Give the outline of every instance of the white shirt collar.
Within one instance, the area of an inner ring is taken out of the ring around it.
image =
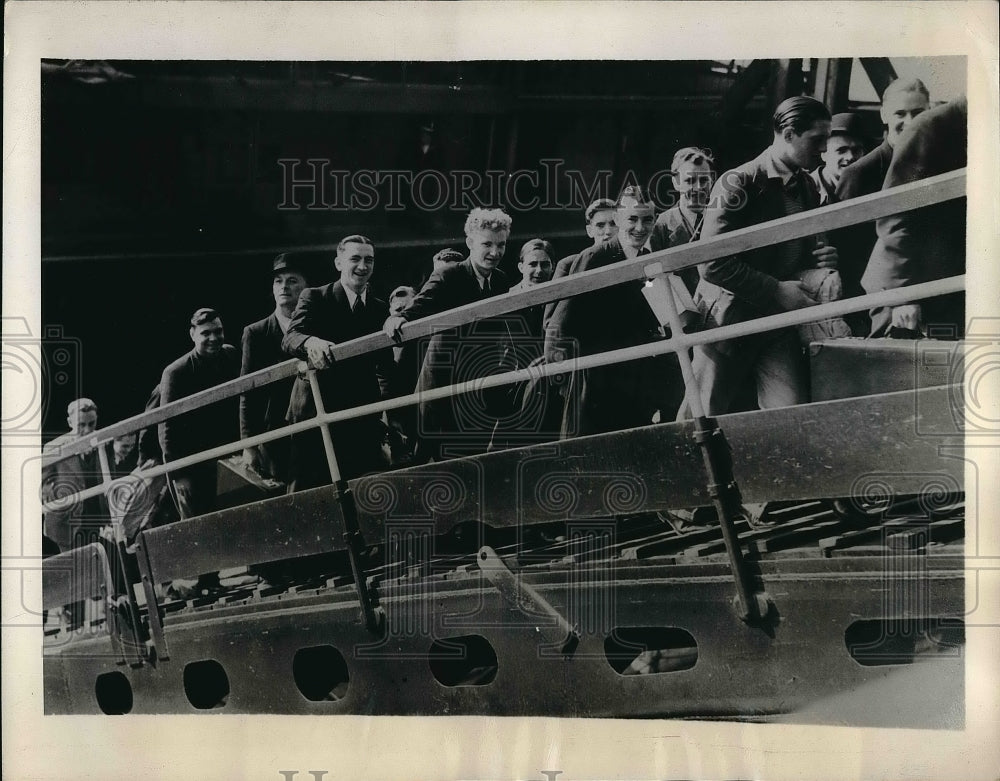
[[[623,252],[628,259],[632,259],[639,256],[639,254],[642,250],[646,250],[647,252],[651,252],[650,241],[648,238],[642,248],[636,249],[622,242],[620,242]]]
[[[358,296],[359,295],[344,285],[344,289],[347,296],[350,308],[354,308]],[[367,285],[360,295],[363,304],[367,304]]]

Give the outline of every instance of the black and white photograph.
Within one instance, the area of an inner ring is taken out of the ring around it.
[[[39,730],[17,738],[21,778],[120,778],[155,766],[154,777],[321,778],[996,777],[998,577],[995,490],[1000,327],[996,267],[997,98],[996,19],[986,4],[915,3],[926,11],[861,3],[327,4],[91,4],[13,4],[4,82],[30,94],[5,100],[4,382],[4,685]],[[165,735],[172,724],[192,740],[191,754]],[[100,30],[132,32],[125,44]]]

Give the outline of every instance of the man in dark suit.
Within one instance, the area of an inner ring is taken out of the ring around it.
[[[912,124],[916,117],[930,107],[929,92],[920,79],[896,79],[887,86],[883,93],[880,114],[886,129],[884,140],[880,145],[845,169],[837,188],[837,195],[840,201],[880,191],[892,157],[894,145],[905,129]]]
[[[883,92],[880,112],[882,121],[886,129],[884,139],[880,145],[844,169],[836,190],[836,201],[842,201],[881,191],[891,162],[894,148],[903,131],[930,106],[929,93],[925,85],[918,79],[897,79],[889,84]],[[862,294],[861,279],[876,240],[874,225],[870,223],[859,223],[836,232],[831,239],[841,252],[840,270],[845,298]],[[867,335],[869,323],[862,312],[849,319],[856,335]]]
[[[335,345],[378,331],[387,317],[387,305],[373,295],[368,284],[374,271],[374,247],[367,237],[352,234],[338,244],[335,263],[340,279],[335,283],[303,290],[282,342],[282,347],[287,354],[307,360],[310,366],[317,369],[321,396],[327,413],[376,402],[388,395],[386,361],[385,351],[369,352],[334,366],[333,349]],[[382,447],[384,428],[378,416],[364,416],[333,425],[330,429],[342,477],[349,479],[386,467]],[[331,478],[319,428],[292,437],[290,492],[328,484]],[[293,423],[315,417],[316,412],[308,377],[300,375],[295,381],[288,409],[288,420]]]
[[[671,181],[678,195],[677,203],[658,216],[649,242],[650,250],[656,251],[697,241],[700,237],[706,208],[715,179],[714,160],[708,151],[695,147],[684,147],[674,154],[671,164]],[[678,274],[693,295],[700,277],[697,267],[681,270]]]
[[[300,295],[307,285],[305,273],[289,254],[281,254],[272,263],[272,291],[276,307],[268,317],[247,326],[243,331],[241,376],[287,361],[289,357],[282,348],[282,341],[288,329]],[[243,439],[285,426],[289,403],[295,379],[288,378],[243,395],[240,400],[240,430]],[[244,449],[244,461],[261,475],[287,482],[289,440],[283,439]]]
[[[98,412],[96,404],[88,398],[81,398],[70,403],[67,408],[67,422],[71,430],[49,442],[42,449],[42,474],[40,496],[44,504],[101,484],[102,476],[96,450],[58,460],[61,448],[93,433],[97,429]],[[76,501],[59,508],[45,511],[43,515],[44,535],[55,543],[57,554],[88,543],[87,529],[82,528],[104,514],[100,496],[82,501]]]
[[[637,280],[559,301],[545,329],[545,361],[552,362],[643,344],[659,339],[659,324],[642,293],[643,283]],[[561,431],[561,438],[620,430],[649,424],[663,403],[667,365],[663,358],[657,357],[575,372],[568,387]],[[648,253],[647,243],[655,223],[655,206],[638,187],[628,187],[616,203],[615,220],[619,229],[617,237],[583,251],[568,270],[571,275],[605,266]]]
[[[592,246],[597,246],[615,237],[619,230],[614,218],[615,212],[615,204],[613,200],[606,198],[600,198],[592,202],[585,211],[586,235],[592,239]],[[552,279],[557,279],[567,275],[580,253],[575,253],[561,259],[556,263]],[[558,302],[550,302],[545,305],[543,316],[543,329],[552,315]]]
[[[961,198],[877,220],[877,240],[862,281],[865,291],[872,293],[965,273],[966,198]],[[967,99],[963,96],[954,101],[921,114],[896,142],[894,154],[884,185],[886,189],[967,166]],[[910,332],[922,331],[925,326],[943,326],[948,336],[960,336],[964,331],[964,294],[959,293],[895,307],[872,309],[872,336],[885,336],[893,329]]]
[[[792,97],[778,105],[773,118],[773,143],[753,160],[723,174],[713,189],[701,234],[705,240],[721,234],[798,213],[818,206],[818,193],[807,173],[819,165],[830,134],[830,113],[823,104],[809,97]],[[820,237],[809,237],[716,259],[705,264],[695,298],[711,326],[722,326],[817,304],[797,277],[803,269],[837,267],[837,250]],[[748,382],[755,383],[759,405],[763,409],[800,404],[807,400],[806,368],[797,331],[791,328],[694,347],[693,368],[707,415],[726,414],[735,395]]]
[[[96,449],[58,460],[61,449],[79,439],[93,434],[97,427],[98,413],[96,404],[88,397],[73,400],[67,407],[67,422],[71,430],[43,446],[40,494],[41,502],[48,503],[101,484],[103,479]],[[107,520],[107,507],[103,495],[81,501],[63,502],[60,508],[44,511],[42,552],[43,558],[89,544],[99,538],[97,531]],[[62,613],[67,628],[76,628],[84,622],[86,613],[84,601],[75,601],[64,606]],[[47,610],[43,618],[43,624],[47,619]]]
[[[222,320],[213,308],[201,308],[192,315],[189,333],[194,345],[193,349],[167,366],[161,374],[161,406],[239,377],[240,355],[236,348],[226,343]],[[165,464],[201,451],[239,441],[238,398],[231,397],[159,423],[159,441]],[[170,473],[180,514],[183,520],[215,510],[217,480],[215,459]]]
[[[504,256],[511,226],[511,218],[502,211],[476,208],[470,213],[465,224],[466,241],[470,254],[466,260],[435,269],[415,298],[403,312],[386,320],[383,331],[391,338],[397,339],[405,323],[507,292],[510,286],[508,279],[497,267]],[[436,333],[420,345],[423,360],[416,388],[417,393],[467,381],[512,368],[513,347],[507,318],[490,318]],[[504,394],[467,393],[444,399],[420,403],[418,411],[419,429],[418,460],[428,460],[481,452],[487,448],[498,421],[499,406],[495,401]]]

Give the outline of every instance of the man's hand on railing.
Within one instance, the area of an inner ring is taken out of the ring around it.
[[[334,353],[335,343],[315,337],[311,337],[304,342],[307,353],[310,367],[318,369],[325,369],[330,367],[334,361]]]
[[[789,311],[817,305],[818,301],[809,295],[803,283],[794,281],[779,281],[775,296],[776,303],[783,311]]]
[[[895,307],[892,308],[891,326],[894,328],[918,332],[921,330],[922,322],[922,312],[920,304],[914,303]]]
[[[398,342],[401,338],[402,327],[407,321],[406,319],[398,316],[390,316],[385,322],[383,326],[383,332],[391,339]]]
[[[812,253],[816,261],[816,268],[837,268],[839,257],[837,249],[835,247],[828,245],[820,238],[817,242],[817,246]]]

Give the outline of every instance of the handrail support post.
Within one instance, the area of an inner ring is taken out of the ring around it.
[[[353,493],[348,484],[342,477],[335,451],[329,424],[319,426],[331,479],[335,488],[335,496],[340,507],[344,521],[344,530],[342,537],[347,546],[349,560],[364,623],[367,629],[374,634],[378,634],[384,624],[384,613],[375,603],[375,598],[368,587],[367,580],[361,561],[365,545],[358,521],[357,510]],[[318,417],[326,414],[325,406],[322,398],[316,368],[308,367],[307,374],[314,403]]]
[[[718,515],[726,549],[736,586],[741,619],[748,623],[762,622],[771,610],[769,597],[756,588],[746,564],[735,528],[735,518],[743,513],[741,495],[733,474],[731,453],[723,432],[715,419],[707,417],[702,402],[701,391],[687,347],[681,346],[676,351],[685,386],[685,399],[695,420],[695,439],[701,451],[707,480],[707,489]],[[661,288],[660,300],[673,337],[684,332],[667,274],[662,272],[652,280],[652,284]]]

